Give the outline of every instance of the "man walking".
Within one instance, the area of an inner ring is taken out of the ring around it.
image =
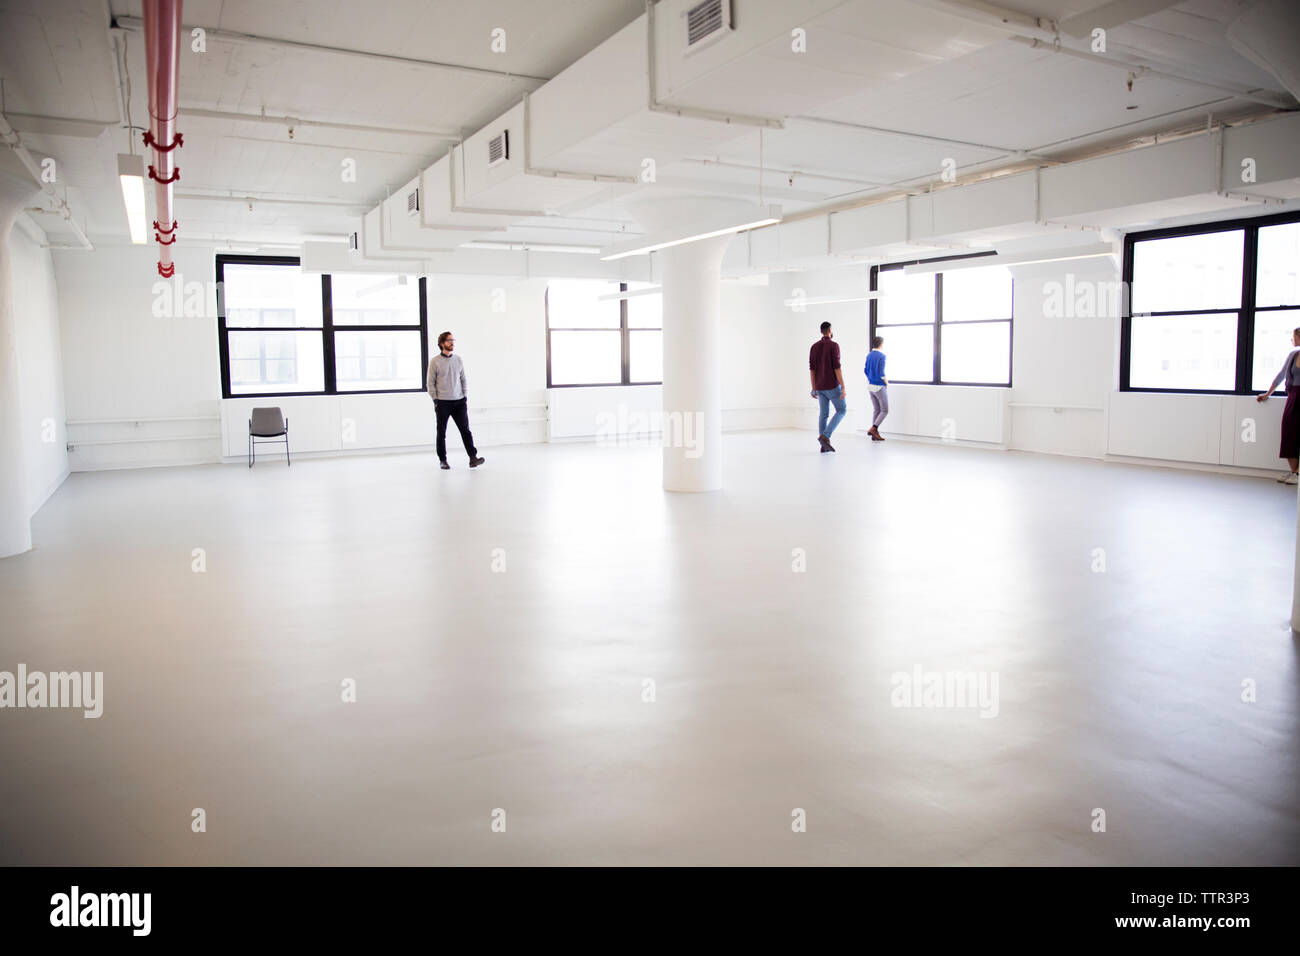
[[[427,376],[427,389],[434,403],[437,423],[436,449],[441,469],[450,470],[447,460],[445,439],[448,417],[455,420],[472,468],[483,464],[485,459],[478,456],[469,427],[467,404],[467,383],[462,361],[454,352],[454,337],[448,330],[438,336],[439,353],[430,360]]]
[[[811,347],[809,361],[810,377],[812,389],[811,396],[819,400],[819,441],[822,453],[836,451],[830,442],[830,436],[846,414],[845,390],[841,368],[839,345],[834,342],[831,323],[823,322],[820,327],[821,338]],[[833,403],[836,410],[834,417],[827,422],[829,407]]]
[[[873,423],[868,432],[873,441],[884,441],[878,430],[880,425],[889,413],[889,405],[887,391],[888,382],[885,376],[885,367],[886,357],[880,349],[885,339],[876,335],[872,340],[872,347],[866,359],[864,368],[874,412]]]

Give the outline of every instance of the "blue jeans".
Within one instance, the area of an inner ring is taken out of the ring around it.
[[[842,396],[842,387],[838,386],[832,389],[817,390],[820,411],[819,418],[819,434],[829,438],[846,414],[847,408],[845,400]],[[837,411],[827,424],[829,406],[832,402]]]

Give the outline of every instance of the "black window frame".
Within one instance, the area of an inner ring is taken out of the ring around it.
[[[1299,304],[1256,308],[1258,234],[1260,229],[1270,226],[1300,222],[1300,212],[1287,212],[1263,216],[1245,217],[1128,233],[1124,238],[1122,274],[1123,304],[1121,323],[1119,391],[1124,392],[1252,396],[1260,393],[1251,386],[1256,312],[1294,310]],[[1135,245],[1143,241],[1239,230],[1243,230],[1242,293],[1239,308],[1132,312],[1133,265]],[[1132,319],[1137,316],[1230,314],[1238,313],[1234,378],[1234,388],[1230,390],[1161,388],[1131,385]]]
[[[659,327],[628,327],[628,296],[624,295],[619,299],[620,321],[618,328],[608,327],[552,327],[550,315],[549,283],[543,297],[546,328],[546,388],[587,388],[662,385],[662,381],[630,381],[631,332],[644,331],[662,331],[662,319]],[[555,384],[552,380],[552,350],[551,331],[607,332],[620,332],[621,381],[604,383],[571,383]],[[619,293],[628,293],[628,283],[622,281],[619,285]]]
[[[429,357],[426,277],[420,276],[418,282],[419,325],[334,325],[332,308],[332,276],[328,273],[322,273],[322,326],[228,326],[226,320],[224,288],[224,272],[226,264],[255,265],[302,266],[300,257],[241,254],[216,254],[217,327],[222,395],[223,399],[317,396],[349,396],[424,392],[424,384],[414,388],[338,390],[334,334],[338,332],[391,331],[409,332],[418,331],[420,337],[421,369],[427,369]],[[230,331],[305,332],[320,332],[322,338],[323,390],[232,393],[229,339]]]
[[[953,326],[972,326],[982,324],[1007,323],[1009,328],[1008,345],[1008,381],[1002,383],[944,381],[942,376],[943,282],[943,272],[938,270],[935,275],[935,307],[933,327],[933,364],[932,379],[928,381],[901,379],[889,376],[890,384],[936,385],[965,387],[1012,388],[1014,379],[1015,280],[1012,276],[1011,314],[1006,318],[982,319],[947,323]],[[994,250],[971,254],[962,254],[873,265],[870,274],[870,291],[878,291],[879,272],[902,270],[905,266],[977,259],[996,255]],[[869,301],[869,342],[877,336],[878,302],[874,298]],[[930,326],[931,323],[903,322],[881,325],[882,329],[906,327]]]

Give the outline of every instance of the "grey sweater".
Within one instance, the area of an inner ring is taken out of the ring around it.
[[[1289,353],[1283,366],[1273,381],[1270,390],[1276,388],[1285,381],[1286,387],[1295,387],[1300,386],[1300,361],[1297,357],[1297,353],[1300,353],[1300,348]]]
[[[457,400],[467,397],[467,382],[462,361],[459,355],[452,353],[449,357],[440,351],[430,361],[427,376],[427,390],[433,400]]]

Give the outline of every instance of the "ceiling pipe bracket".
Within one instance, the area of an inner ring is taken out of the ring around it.
[[[145,145],[151,147],[157,151],[166,153],[171,151],[179,146],[183,146],[183,136],[179,131],[175,135],[173,141],[170,145],[162,146],[155,141],[151,131],[147,130],[142,134],[142,139]]]

